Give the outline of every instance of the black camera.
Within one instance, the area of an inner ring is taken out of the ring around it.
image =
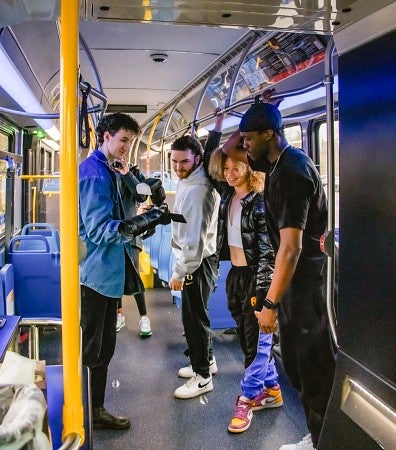
[[[110,165],[114,168],[121,169],[123,168],[123,164],[119,161],[116,160]]]
[[[139,194],[149,196],[153,204],[152,208],[159,209],[163,212],[164,216],[164,220],[168,222],[172,221],[182,223],[186,223],[184,216],[180,214],[175,214],[170,212],[166,203],[165,204],[166,196],[165,191],[162,185],[162,181],[157,178],[146,178],[144,181],[136,186],[136,189]],[[145,239],[154,233],[154,229],[148,231],[141,237]]]

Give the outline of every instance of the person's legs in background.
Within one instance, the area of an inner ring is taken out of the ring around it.
[[[123,313],[122,303],[122,299],[120,299],[118,300],[117,309],[117,314],[116,331],[118,332],[124,327],[125,327],[126,322],[125,321],[125,317]]]
[[[139,323],[140,337],[143,338],[147,338],[151,336],[152,334],[150,319],[148,318],[147,313],[145,301],[145,294],[143,293],[139,293],[134,295],[137,306],[139,311],[140,317]]]
[[[149,338],[152,334],[151,325],[150,320],[147,315],[147,310],[145,300],[145,295],[143,291],[134,295],[140,316],[139,324],[140,336],[142,338]],[[132,246],[133,258],[133,262],[139,274],[139,256],[141,249],[135,246]]]

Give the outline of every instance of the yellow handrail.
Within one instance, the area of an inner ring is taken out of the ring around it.
[[[60,178],[60,175],[33,175],[27,174],[29,175],[20,175],[19,178],[22,179],[27,179],[31,181],[35,179],[53,179]]]
[[[163,111],[160,111],[160,112],[154,120],[147,140],[146,164],[146,177],[150,176],[149,171],[150,173],[150,157],[149,157],[151,145],[152,140],[154,132],[163,114]]]
[[[61,46],[61,90],[61,103],[60,126],[61,131],[60,154],[60,203],[61,269],[62,337],[64,394],[63,419],[63,438],[72,434],[80,436],[82,441],[86,438],[83,423],[82,388],[82,373],[79,318],[80,307],[78,253],[78,200],[77,155],[78,65],[78,32],[79,0],[74,0],[61,1],[61,24],[60,28]]]
[[[33,192],[32,197],[32,222],[35,223],[36,221],[36,206],[37,194],[37,190],[36,186],[34,186],[31,188]]]

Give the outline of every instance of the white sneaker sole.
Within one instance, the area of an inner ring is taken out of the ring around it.
[[[206,385],[200,389],[198,389],[194,391],[188,392],[184,390],[184,386],[180,386],[182,387],[176,389],[174,394],[176,398],[183,399],[185,399],[194,398],[203,394],[209,392],[213,391],[213,383],[211,382]]]
[[[151,337],[152,333],[151,331],[147,332],[140,332],[140,337],[142,338],[146,338]]]

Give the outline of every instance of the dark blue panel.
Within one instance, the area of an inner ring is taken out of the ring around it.
[[[342,56],[339,63],[340,163],[340,265],[338,320],[338,333],[339,343],[344,351],[378,374],[389,380],[396,380],[396,357],[395,334],[396,304],[395,264],[396,220],[395,192],[396,142],[396,34],[393,33]]]

